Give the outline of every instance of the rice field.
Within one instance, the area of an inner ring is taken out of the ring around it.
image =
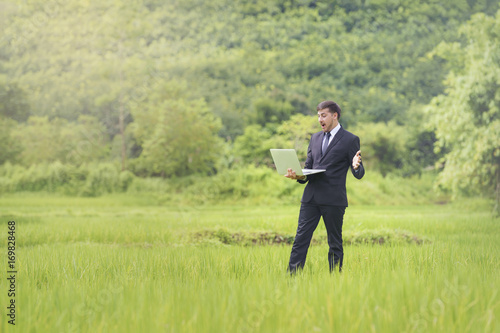
[[[319,223],[304,271],[292,277],[285,272],[292,244],[272,241],[277,234],[284,239],[293,236],[296,228],[299,205],[215,206],[160,206],[153,196],[114,195],[98,198],[76,198],[36,194],[20,193],[1,196],[0,209],[3,251],[7,253],[8,221],[16,220],[16,327],[8,323],[9,281],[2,277],[0,284],[0,299],[3,310],[0,332],[39,332],[500,332],[500,220],[493,218],[487,204],[479,200],[443,205],[399,206],[352,206],[347,209],[344,224],[344,238],[361,240],[345,246],[344,268],[342,274],[329,274],[324,226]],[[268,243],[242,242],[256,235],[273,235]],[[8,257],[3,255],[1,272],[7,272]],[[419,238],[419,242],[407,241],[394,235],[411,235],[410,239]]]

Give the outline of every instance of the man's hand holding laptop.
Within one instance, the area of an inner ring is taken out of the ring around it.
[[[305,175],[301,175],[297,176],[295,171],[294,171],[290,168],[287,169],[287,174],[284,176],[291,179],[304,180],[306,179],[306,177]]]

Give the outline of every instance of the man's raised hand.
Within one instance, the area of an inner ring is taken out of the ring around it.
[[[353,170],[358,170],[359,167],[362,161],[361,155],[361,151],[359,150],[353,158],[352,163],[352,167],[355,169]]]

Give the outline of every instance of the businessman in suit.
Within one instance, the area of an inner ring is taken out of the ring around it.
[[[287,178],[294,179],[302,184],[306,184],[302,198],[297,231],[290,257],[288,271],[293,274],[304,266],[312,236],[322,216],[327,232],[329,248],[328,257],[330,273],[337,269],[342,270],[343,257],[342,234],[343,216],[348,205],[346,191],[346,178],[349,168],[356,179],[361,179],[365,172],[361,159],[360,142],[358,137],[342,128],[339,122],[341,111],[340,107],[334,101],[323,101],[317,107],[319,124],[323,130],[312,135],[307,152],[305,167],[311,169],[326,169],[325,172],[304,176],[298,176],[293,169],[288,169]]]

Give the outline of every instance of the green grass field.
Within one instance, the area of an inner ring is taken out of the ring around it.
[[[352,206],[347,209],[344,224],[344,236],[407,234],[419,237],[425,241],[418,243],[389,239],[382,244],[360,243],[345,246],[344,270],[342,274],[329,275],[324,225],[319,226],[303,272],[294,277],[287,276],[286,269],[291,245],[250,245],[231,241],[231,235],[295,235],[299,205],[283,206],[160,206],[155,198],[143,195],[111,195],[99,198],[76,198],[27,193],[5,195],[0,198],[2,251],[7,252],[7,221],[16,220],[16,328],[7,323],[8,281],[2,277],[0,284],[2,316],[0,331],[37,332],[500,332],[500,220],[492,218],[489,205],[481,201],[467,201],[446,205],[400,206]],[[7,271],[7,256],[3,255],[1,272]]]

